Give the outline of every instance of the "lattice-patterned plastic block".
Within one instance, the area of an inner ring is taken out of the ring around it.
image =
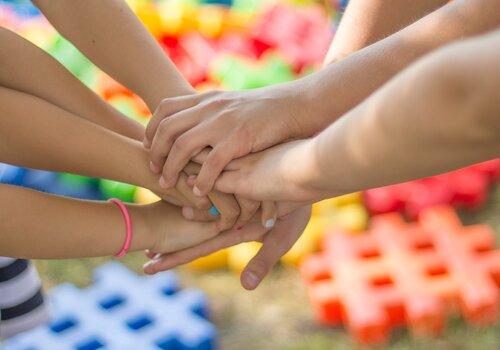
[[[500,173],[500,159],[486,162],[441,175],[385,187],[367,190],[364,194],[365,205],[372,214],[379,214],[394,211],[404,212],[410,219],[416,219],[419,213],[423,210],[434,205],[445,204],[471,209],[475,209],[483,205],[487,198],[490,185],[499,179]]]
[[[97,269],[94,274],[96,281],[94,285],[82,290],[68,284],[60,285],[51,291],[51,300],[54,311],[54,318],[50,324],[13,338],[6,343],[5,350],[54,350],[63,349],[68,350],[125,349],[211,350],[217,348],[217,335],[215,327],[207,320],[207,303],[203,293],[193,289],[180,290],[179,283],[175,274],[168,272],[149,277],[136,275],[119,263],[109,263]]]
[[[451,310],[459,310],[467,321],[477,324],[486,324],[494,322],[498,315],[500,278],[500,250],[494,250],[494,233],[487,225],[462,226],[453,209],[447,206],[437,206],[423,211],[419,223],[406,223],[398,213],[380,215],[373,218],[370,230],[364,235],[353,235],[343,232],[332,233],[325,238],[322,252],[305,260],[301,267],[301,272],[308,287],[310,298],[319,322],[326,324],[344,324],[355,339],[364,344],[379,344],[388,340],[392,327],[405,324],[414,334],[437,335],[443,328],[446,314]]]

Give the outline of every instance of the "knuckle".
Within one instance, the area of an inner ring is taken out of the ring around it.
[[[207,105],[209,108],[216,109],[222,108],[225,104],[225,100],[221,98],[214,96],[214,98],[211,98],[208,102],[207,100]]]
[[[189,141],[186,137],[180,136],[180,137],[176,139],[172,147],[173,151],[178,152],[183,150],[187,148],[189,143]]]
[[[209,168],[206,169],[210,171],[210,167],[214,168],[219,168],[223,166],[224,160],[223,154],[222,151],[212,151],[211,156],[210,154],[210,159],[206,161],[208,164]]]
[[[208,210],[210,209],[212,205],[211,204],[207,199],[201,198],[196,198],[194,202],[195,205],[198,209],[203,210]]]

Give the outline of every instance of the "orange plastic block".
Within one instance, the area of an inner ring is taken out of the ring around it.
[[[443,329],[446,314],[452,310],[459,310],[467,321],[477,324],[486,324],[494,322],[498,315],[500,279],[500,250],[494,250],[494,234],[487,225],[462,226],[453,209],[448,206],[438,206],[422,211],[419,223],[406,223],[398,213],[385,214],[374,217],[370,228],[366,235],[352,235],[345,232],[335,232],[324,238],[322,252],[305,260],[301,266],[301,273],[308,287],[309,295],[318,320],[325,324],[344,324],[355,339],[361,343],[374,345],[386,342],[394,326],[405,325],[415,334],[436,335]]]

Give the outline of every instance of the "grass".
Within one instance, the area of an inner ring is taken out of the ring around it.
[[[332,328],[320,327],[315,324],[304,289],[296,270],[286,267],[278,267],[255,292],[247,292],[240,288],[238,276],[224,271],[197,274],[184,269],[178,269],[183,281],[186,285],[199,287],[209,295],[211,302],[212,318],[219,330],[223,349],[236,349],[240,350],[261,349],[286,350],[367,349],[352,343],[343,328]],[[450,318],[445,334],[435,339],[413,339],[405,330],[396,330],[390,344],[375,349],[400,350],[406,349],[423,350],[431,349],[444,350],[500,350],[500,323],[486,328],[474,328],[458,318]],[[60,261],[37,261],[37,265],[47,288],[63,282],[70,282],[82,287],[91,284],[91,269],[109,259],[101,258]],[[495,229],[497,236],[497,246],[500,241],[500,188],[497,188],[486,208],[477,213],[461,215],[466,224],[485,222],[489,224]],[[122,262],[139,273],[145,258],[140,254],[130,254]]]

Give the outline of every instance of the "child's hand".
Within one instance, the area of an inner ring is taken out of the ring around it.
[[[261,219],[263,226],[270,228],[270,223],[274,223],[277,215],[276,210],[276,205],[272,202],[264,202],[262,203],[230,194],[223,193],[215,190],[210,192],[207,197],[198,197],[193,194],[193,178],[200,172],[201,165],[191,162],[184,168],[183,173],[190,176],[186,185],[182,184],[183,195],[186,191],[186,186],[189,191],[189,195],[201,198],[208,198],[210,206],[201,208],[188,205],[183,205],[183,213],[186,218],[190,220],[209,221],[218,220],[217,225],[220,231],[227,230],[231,228],[240,228],[247,224],[258,210],[261,209]],[[220,214],[220,216],[214,214],[210,207],[212,203]],[[175,188],[179,188],[179,181],[185,182],[185,175],[181,175]]]
[[[136,212],[140,214],[134,217],[144,222],[144,226],[152,233],[155,238],[154,244],[150,247],[150,251],[161,253],[167,253],[191,247],[215,236],[220,232],[215,222],[200,222],[187,220],[182,216],[181,209],[166,202],[160,201],[149,205],[139,205],[134,208]]]
[[[183,264],[225,248],[244,242],[255,241],[259,241],[263,242],[263,246],[249,263],[242,273],[241,282],[244,288],[251,290],[256,288],[272,268],[279,260],[293,245],[301,235],[310,217],[310,206],[306,206],[296,210],[293,212],[280,218],[273,229],[269,231],[257,223],[252,223],[246,226],[240,231],[233,230],[224,232],[195,246],[183,250],[160,256],[156,256],[152,252],[148,257],[155,258],[143,266],[145,273],[152,274]]]
[[[310,111],[306,100],[307,94],[301,93],[305,88],[298,82],[242,92],[215,92],[164,99],[155,112],[147,127],[144,145],[151,150],[151,160],[156,173],[162,173],[163,183],[166,188],[174,186],[181,171],[191,158],[195,156],[207,146],[211,146],[212,150],[203,164],[194,189],[198,195],[204,195],[210,192],[217,177],[227,164],[233,159],[265,149],[287,139],[307,136],[316,131],[312,127],[313,119],[306,117]]]
[[[317,151],[317,145],[316,138],[285,143],[232,161],[217,180],[215,184],[216,189],[225,193],[234,193],[245,198],[260,200],[284,202],[299,202],[310,203],[322,198],[325,194],[317,188],[311,186],[312,180],[321,173],[316,159]]]

